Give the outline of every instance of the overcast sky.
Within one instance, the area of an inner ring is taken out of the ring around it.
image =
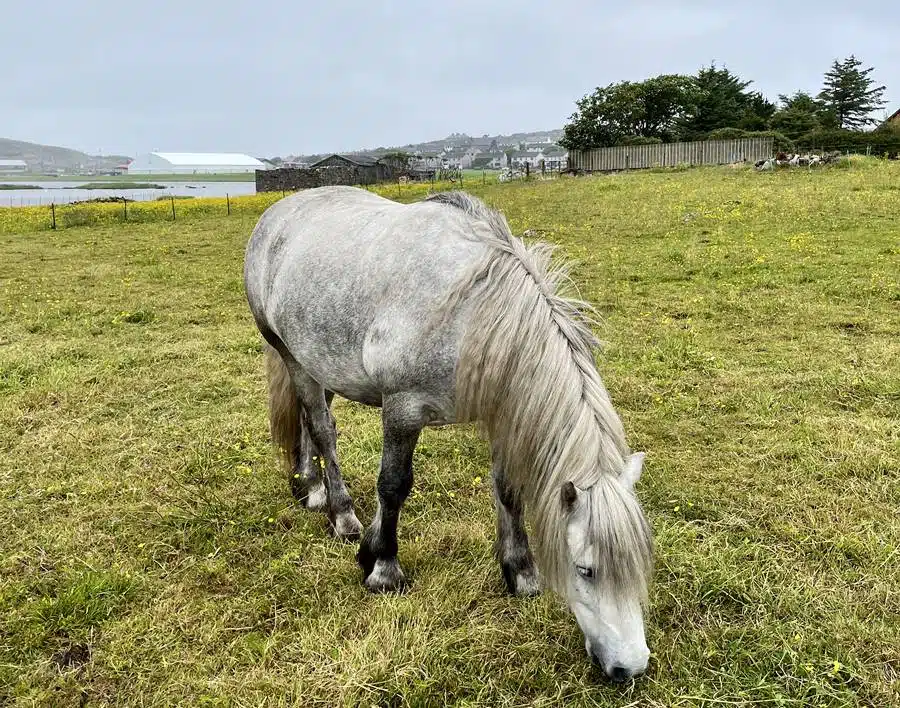
[[[690,73],[714,61],[746,78],[771,99],[798,89],[817,92],[830,62],[853,53],[874,69],[874,79],[887,86],[890,112],[900,107],[900,5],[892,0],[844,2],[828,0],[734,2],[701,0],[612,2],[512,0],[444,0],[440,2],[327,0],[283,2],[162,0],[115,2],[97,0],[10,2],[0,4],[0,136],[76,148],[84,151],[132,155],[151,150],[244,152],[258,156],[350,150],[441,138],[454,131],[478,135],[563,127],[577,99],[597,86],[624,79],[639,80],[661,73]]]

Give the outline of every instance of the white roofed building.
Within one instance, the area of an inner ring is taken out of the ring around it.
[[[189,153],[151,152],[136,157],[128,166],[128,174],[198,174],[253,173],[258,169],[269,169],[268,165],[253,157],[244,154],[228,153]]]
[[[9,174],[26,172],[28,168],[26,162],[20,159],[0,159],[0,173],[5,173]]]

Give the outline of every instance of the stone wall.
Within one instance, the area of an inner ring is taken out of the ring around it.
[[[310,168],[282,168],[256,171],[256,192],[292,191],[330,185],[356,185],[373,184],[387,179],[391,179],[392,175],[385,174],[385,168],[376,166],[368,167],[347,165]]]

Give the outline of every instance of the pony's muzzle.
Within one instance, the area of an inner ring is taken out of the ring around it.
[[[593,663],[600,668],[607,679],[614,683],[623,683],[644,673],[647,669],[649,657],[649,650],[646,654],[646,657],[636,658],[635,662],[624,663],[616,661],[612,661],[608,662],[604,661],[600,653],[593,648],[593,646],[587,645],[588,653]]]

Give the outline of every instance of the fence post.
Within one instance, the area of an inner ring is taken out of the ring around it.
[[[55,203],[51,202],[51,213],[52,219],[51,228],[52,230],[56,230],[57,226],[56,227],[55,208]]]
[[[230,203],[230,198],[228,193],[226,193],[226,197],[227,213],[230,217],[231,212]]]
[[[171,210],[173,219],[174,222],[176,219],[176,214],[175,209],[174,196],[170,195]]]
[[[127,198],[123,197],[123,201],[124,219],[127,223]]]

